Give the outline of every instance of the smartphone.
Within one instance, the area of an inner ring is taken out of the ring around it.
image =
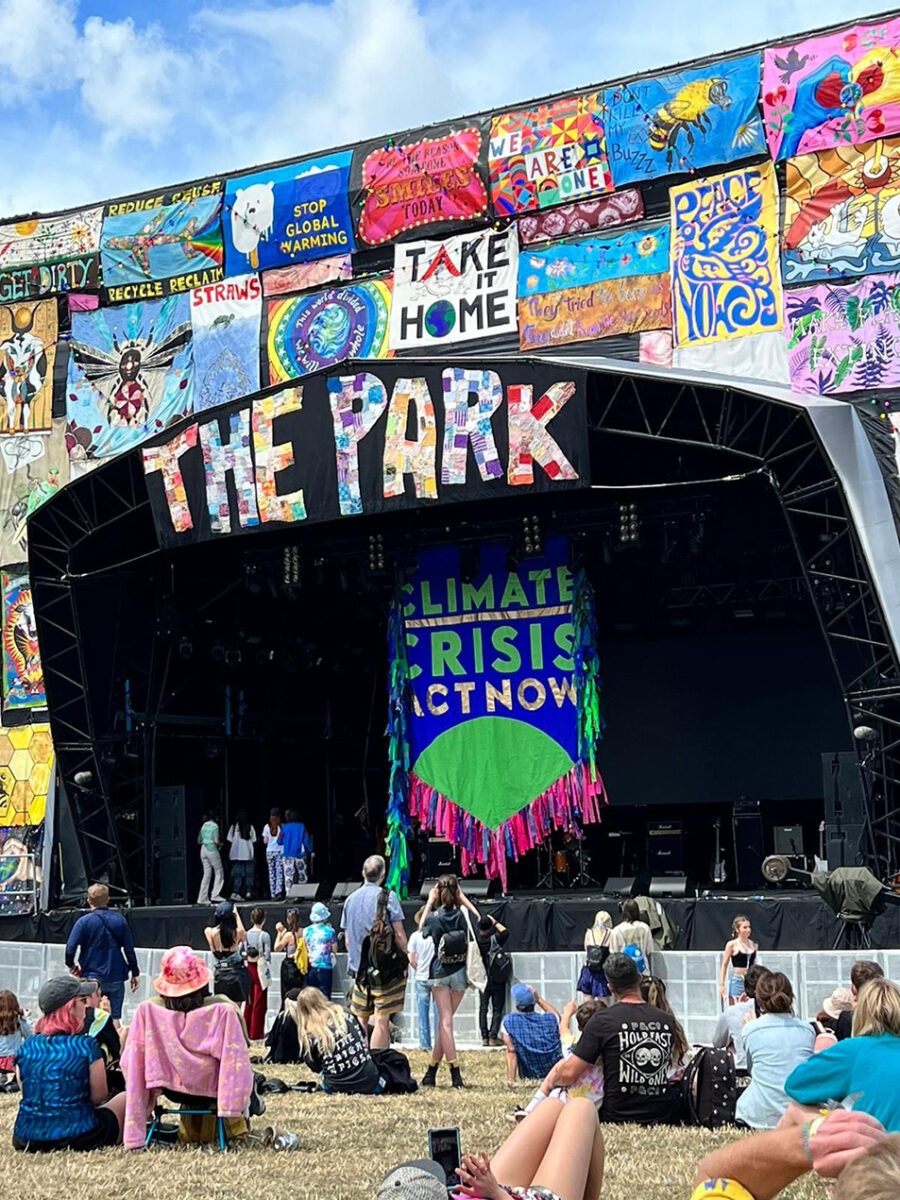
[[[438,1163],[444,1169],[447,1187],[457,1187],[460,1182],[459,1177],[456,1173],[456,1168],[460,1166],[461,1157],[459,1127],[449,1127],[448,1128],[430,1129],[428,1135],[429,1157]]]

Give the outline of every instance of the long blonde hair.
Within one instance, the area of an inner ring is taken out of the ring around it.
[[[300,1054],[305,1057],[311,1052],[313,1040],[318,1051],[324,1055],[329,1055],[333,1052],[337,1039],[347,1034],[347,1023],[345,1011],[339,1006],[327,1000],[319,988],[307,987],[301,990],[295,1000],[285,999],[285,1012],[297,1025]]]
[[[900,988],[890,980],[883,978],[875,978],[866,983],[860,991],[852,1023],[852,1033],[854,1037],[889,1033],[900,1037]]]

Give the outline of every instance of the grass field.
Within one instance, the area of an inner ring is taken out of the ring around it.
[[[300,1135],[298,1151],[278,1153],[263,1149],[258,1140],[225,1155],[205,1147],[156,1148],[146,1153],[119,1149],[80,1154],[24,1155],[11,1149],[11,1134],[18,1097],[0,1095],[0,1173],[10,1193],[33,1200],[81,1195],[104,1200],[238,1200],[255,1197],[277,1200],[368,1200],[381,1176],[396,1162],[426,1155],[428,1127],[460,1125],[463,1149],[495,1149],[512,1128],[504,1117],[530,1089],[505,1089],[503,1053],[474,1052],[459,1058],[468,1086],[464,1091],[451,1091],[446,1068],[439,1074],[439,1087],[408,1097],[343,1097],[296,1093],[267,1097],[267,1114],[252,1123],[257,1132],[270,1122]],[[682,1200],[689,1197],[695,1166],[704,1153],[736,1135],[735,1131],[709,1132],[700,1130],[609,1127],[607,1138],[607,1167],[603,1200]],[[824,1197],[823,1185],[809,1177],[782,1194],[795,1200]],[[290,1083],[310,1075],[303,1068],[267,1066],[263,1070]],[[421,1077],[427,1056],[417,1051],[411,1054],[415,1076]]]

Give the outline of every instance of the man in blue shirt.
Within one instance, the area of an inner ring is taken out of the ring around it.
[[[103,991],[109,998],[112,1017],[117,1029],[121,1019],[126,979],[131,975],[131,991],[136,992],[139,986],[139,971],[132,934],[123,916],[116,912],[108,912],[109,890],[105,885],[95,884],[88,889],[87,895],[90,911],[76,921],[67,940],[65,957],[66,965],[73,975],[100,980]]]
[[[304,823],[298,820],[294,810],[288,809],[285,813],[285,820],[280,830],[279,841],[282,847],[282,856],[285,891],[288,896],[294,883],[306,883],[308,878],[306,864],[306,856],[312,852],[312,843]]]
[[[501,1028],[503,1038],[507,1051],[507,1085],[514,1085],[517,1073],[520,1078],[543,1079],[562,1056],[559,1026],[560,1014],[531,987],[520,983],[511,987],[511,995],[516,1011],[504,1017]],[[543,1011],[535,1013],[535,1005]]]

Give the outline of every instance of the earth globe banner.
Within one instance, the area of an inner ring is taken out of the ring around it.
[[[388,325],[391,302],[391,280],[381,279],[322,291],[317,293],[270,302],[268,308],[268,363],[270,384],[287,381],[327,367],[344,359],[361,358],[383,358],[388,356]]]

